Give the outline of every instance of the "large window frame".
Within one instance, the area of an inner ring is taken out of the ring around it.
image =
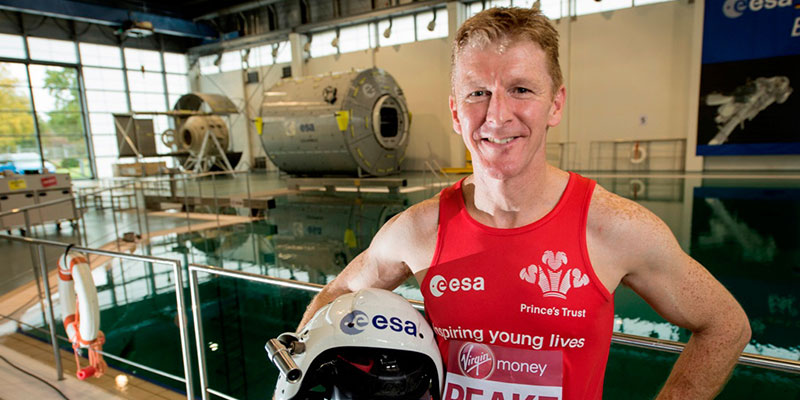
[[[142,71],[140,67],[126,65],[125,49],[134,52],[143,50],[119,45],[99,44],[77,40],[52,39],[30,36],[26,34],[16,35],[2,34],[2,39],[11,45],[0,47],[0,62],[24,65],[27,76],[27,93],[32,102],[30,111],[34,117],[34,133],[41,167],[45,168],[46,159],[43,147],[44,134],[36,117],[38,111],[35,105],[36,88],[31,87],[30,66],[47,66],[74,69],[77,75],[77,96],[80,106],[80,116],[83,139],[89,164],[90,175],[74,177],[89,179],[111,177],[109,165],[119,159],[114,128],[109,131],[108,120],[101,124],[97,118],[108,119],[113,113],[128,113],[138,111],[132,101],[134,97],[144,95],[152,97],[157,96],[159,103],[163,102],[167,106],[158,108],[168,111],[180,95],[190,91],[188,64],[185,53],[170,52],[162,50],[144,50],[151,58],[155,52],[160,69]],[[48,42],[62,46],[68,42],[73,49],[67,49],[67,53],[74,49],[74,62],[58,61],[66,59],[63,51],[57,52],[57,60],[49,60],[45,57],[31,57],[30,40],[40,47],[46,46]],[[87,59],[84,64],[82,46],[112,47],[117,49],[120,58],[111,62]],[[90,109],[90,103],[99,104],[86,97],[107,94],[116,98],[117,103],[124,97],[125,108],[116,107],[106,110]],[[130,77],[161,83],[158,93],[144,93],[140,90],[131,90]],[[123,87],[119,87],[118,82],[114,82],[109,88],[101,87],[104,83],[100,82],[95,74],[108,75],[121,74]],[[154,116],[157,134],[170,127],[172,123],[171,119],[165,116]],[[92,126],[93,121],[98,123],[99,132],[95,132]],[[108,145],[113,145],[113,151],[108,151]],[[157,147],[161,147],[157,139]]]

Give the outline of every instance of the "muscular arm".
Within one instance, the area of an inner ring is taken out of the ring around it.
[[[343,294],[370,287],[393,290],[421,268],[428,267],[435,247],[436,229],[438,217],[438,199],[434,198],[415,205],[388,221],[375,236],[368,249],[355,257],[341,273],[324,287],[312,300],[308,306],[297,329],[301,329],[319,309]]]
[[[637,204],[600,190],[600,210],[594,211],[605,224],[598,225],[593,235],[601,245],[594,247],[598,257],[606,262],[615,262],[623,283],[630,287],[645,300],[665,319],[692,332],[690,340],[674,366],[657,399],[711,399],[720,391],[731,372],[739,355],[750,339],[749,322],[743,310],[730,293],[701,265],[683,251],[667,226],[653,214]]]

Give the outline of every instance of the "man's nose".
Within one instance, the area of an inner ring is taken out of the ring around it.
[[[486,122],[495,126],[501,126],[510,121],[513,115],[510,109],[509,99],[507,97],[505,93],[500,92],[498,93],[493,93],[490,99],[486,117]]]

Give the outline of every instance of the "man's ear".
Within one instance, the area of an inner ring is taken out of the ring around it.
[[[461,135],[461,126],[458,114],[458,112],[455,98],[451,94],[449,97],[449,105],[451,112],[451,116],[453,125],[453,129],[457,135]]]
[[[551,106],[549,111],[548,120],[548,127],[553,127],[559,124],[561,120],[563,115],[563,111],[566,99],[566,93],[565,86],[561,85],[559,89],[555,92]]]

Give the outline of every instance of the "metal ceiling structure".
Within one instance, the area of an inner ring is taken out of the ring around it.
[[[449,0],[231,0],[224,2],[207,0],[0,0],[0,11],[70,20],[110,27],[121,32],[141,22],[144,26],[140,33],[147,36],[150,32],[170,36],[194,39],[193,53],[211,53],[234,47],[247,46],[251,43],[277,38],[284,38],[290,32],[309,33],[332,26],[341,26],[384,18],[389,15],[411,13],[431,8]]]
[[[0,5],[0,10],[10,11],[50,17],[60,19],[72,20],[108,26],[121,27],[127,22],[134,21],[145,21],[152,24],[153,32],[167,35],[187,37],[208,40],[213,40],[219,36],[217,32],[210,24],[201,22],[197,23],[191,20],[192,15],[182,15],[162,6],[155,8],[146,5],[153,2],[143,2],[136,7],[132,6],[131,1],[99,1],[95,2],[64,0],[1,0]],[[166,4],[205,3],[212,4],[206,0],[185,0],[187,1],[161,2]]]

